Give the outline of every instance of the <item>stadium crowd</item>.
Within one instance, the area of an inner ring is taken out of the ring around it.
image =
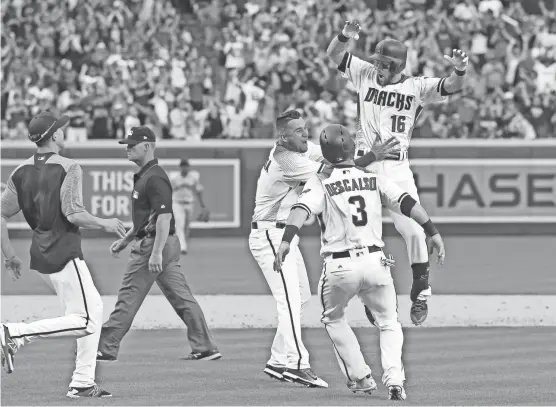
[[[424,110],[412,137],[431,138],[514,138],[529,139],[555,137],[552,129],[556,123],[556,14],[553,0],[189,0],[5,0],[2,5],[2,76],[1,135],[3,140],[26,140],[28,120],[39,111],[46,109],[72,117],[66,133],[69,140],[122,138],[133,125],[148,124],[160,138],[191,140],[222,138],[272,138],[275,115],[287,109],[301,109],[308,119],[314,138],[325,123],[340,122],[354,129],[357,112],[355,91],[324,54],[328,43],[348,19],[358,19],[364,27],[358,42],[349,44],[353,53],[364,58],[372,53],[377,42],[386,37],[398,38],[409,47],[406,75],[443,76],[452,68],[442,56],[459,47],[471,55],[465,91]]]

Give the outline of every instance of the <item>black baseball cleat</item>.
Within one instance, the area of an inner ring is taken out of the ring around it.
[[[100,351],[97,351],[96,361],[108,361],[113,362],[117,360],[117,357],[105,354]]]
[[[199,361],[203,360],[208,361],[221,359],[222,357],[221,353],[217,350],[210,350],[198,353],[193,353],[193,352],[188,355],[184,357],[180,358],[181,360],[194,361]]]
[[[279,367],[268,364],[264,368],[263,372],[269,376],[274,379],[281,380],[279,381],[291,382],[292,380],[283,376],[283,374],[286,369],[285,367]]]
[[[1,362],[3,367],[7,373],[12,373],[14,370],[14,356],[17,351],[17,346],[15,342],[12,338],[6,325],[2,324],[0,327],[1,356]]]
[[[107,398],[112,397],[112,394],[102,389],[96,385],[84,388],[70,387],[65,397],[72,398]]]
[[[406,393],[403,387],[404,386],[395,385],[393,385],[388,387],[388,396],[389,400],[396,401],[402,401],[406,399]]]
[[[302,384],[308,387],[313,387],[328,388],[328,383],[318,377],[314,373],[310,368],[296,370],[298,369],[286,369],[283,373],[284,378],[292,381],[298,383]]]
[[[428,315],[428,308],[427,301],[418,299],[412,303],[410,313],[410,317],[413,323],[417,326],[422,324],[426,319]]]

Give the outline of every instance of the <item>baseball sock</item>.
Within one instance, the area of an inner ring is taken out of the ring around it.
[[[421,291],[425,290],[429,288],[429,272],[430,268],[428,262],[424,263],[416,263],[412,264],[413,276],[413,282],[410,295],[410,298],[412,302],[416,301]]]

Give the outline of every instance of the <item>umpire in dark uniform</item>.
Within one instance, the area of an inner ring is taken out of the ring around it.
[[[134,176],[134,188],[132,194],[132,213],[133,227],[124,238],[116,241],[110,247],[112,254],[117,256],[134,239],[128,264],[118,296],[115,308],[107,322],[103,325],[96,360],[112,361],[117,359],[120,343],[132,324],[134,318],[144,299],[155,281],[178,315],[184,322],[187,327],[187,334],[192,352],[181,359],[190,360],[213,360],[220,359],[221,355],[213,340],[201,308],[193,296],[184,276],[180,269],[180,243],[175,234],[174,216],[172,210],[172,188],[166,172],[159,166],[154,154],[156,137],[148,127],[143,126],[132,128],[125,139],[118,143],[126,145],[127,159],[138,165],[140,169]]]

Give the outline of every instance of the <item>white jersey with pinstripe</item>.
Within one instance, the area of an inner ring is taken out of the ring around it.
[[[253,221],[285,222],[289,215],[291,207],[295,203],[307,180],[321,167],[322,155],[320,146],[308,141],[308,151],[304,153],[299,153],[288,150],[282,146],[277,144],[272,148],[268,159],[262,169],[257,184]]]
[[[301,332],[301,313],[302,305],[311,299],[311,292],[305,264],[298,246],[299,238],[295,238],[292,242],[289,253],[284,262],[281,273],[275,272],[272,265],[283,235],[284,229],[277,227],[277,222],[285,223],[292,207],[296,202],[307,180],[313,176],[322,165],[323,156],[320,147],[309,141],[307,153],[299,153],[288,150],[277,144],[272,149],[268,159],[261,170],[257,185],[256,202],[252,220],[255,224],[249,235],[249,245],[250,251],[260,268],[277,303],[278,325],[267,364],[271,366],[296,370],[310,368],[309,354],[303,343]],[[268,374],[274,374],[269,370]]]
[[[401,148],[407,150],[417,120],[425,105],[436,102],[445,101],[449,95],[443,88],[444,78],[413,77],[403,75],[400,82],[383,86],[379,85],[377,81],[377,69],[371,64],[347,52],[338,68],[353,84],[358,94],[358,111],[362,131],[356,133],[358,149],[370,149],[374,143],[384,141],[393,136],[399,140]]]
[[[407,193],[388,178],[364,171],[352,166],[337,166],[333,168],[326,166],[307,182],[297,202],[292,208],[301,208],[305,210],[311,215],[317,215],[321,228],[321,254],[325,256],[330,253],[341,252],[348,250],[370,246],[384,247],[384,243],[382,239],[382,205],[400,214],[400,202]]]

